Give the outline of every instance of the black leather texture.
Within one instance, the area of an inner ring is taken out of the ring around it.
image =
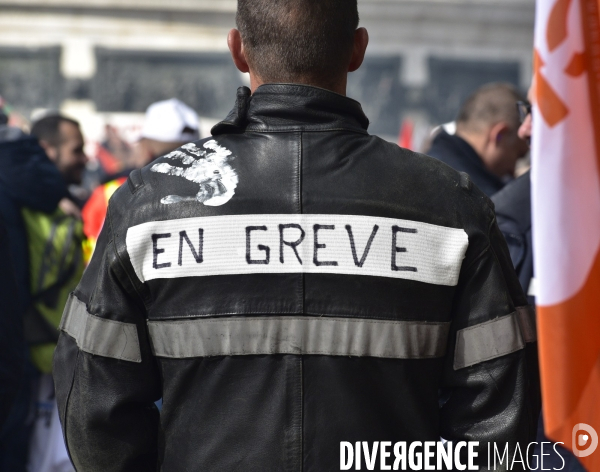
[[[115,193],[110,202],[108,218],[90,265],[75,293],[93,316],[137,325],[142,355],[142,363],[118,361],[78,351],[73,338],[62,332],[55,361],[58,402],[70,456],[79,471],[318,471],[339,470],[340,441],[480,440],[483,456],[486,441],[515,443],[529,440],[525,350],[456,371],[452,365],[457,330],[513,313],[525,300],[496,227],[492,204],[484,194],[445,164],[367,134],[368,121],[357,101],[310,86],[275,84],[261,86],[252,96],[246,88],[238,90],[236,105],[226,119],[213,128],[213,137],[195,143],[200,148],[212,139],[236,156],[230,163],[239,178],[234,196],[222,206],[208,206],[192,200],[169,205],[160,201],[171,195],[196,195],[198,184],[145,168]],[[149,222],[201,217],[251,214],[316,214],[361,215],[409,220],[465,230],[469,243],[456,286],[437,285],[411,280],[384,277],[302,273],[227,275],[157,279],[141,282],[133,267],[126,240],[128,229]],[[146,321],[255,316],[291,316],[295,315],[407,321],[451,322],[446,357],[431,359],[398,359],[287,355],[234,356],[169,360],[152,356]],[[160,417],[152,403],[163,396]],[[164,156],[151,165],[170,164],[172,159]]]

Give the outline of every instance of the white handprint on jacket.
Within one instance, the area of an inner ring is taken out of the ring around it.
[[[152,166],[151,171],[169,175],[181,177],[201,185],[198,193],[194,196],[186,196],[170,195],[160,200],[162,204],[171,204],[189,201],[197,201],[208,206],[219,206],[225,204],[233,197],[238,181],[238,177],[234,169],[228,163],[235,158],[229,150],[221,146],[213,139],[203,144],[204,150],[191,143],[185,145],[181,148],[165,156],[166,159],[180,160],[183,165],[188,167],[181,167],[163,162]]]

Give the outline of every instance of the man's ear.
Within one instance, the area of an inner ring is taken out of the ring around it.
[[[508,123],[502,121],[495,124],[489,129],[489,133],[488,138],[491,143],[495,143],[495,145],[499,145],[502,140],[509,136],[510,132],[511,132],[511,128]]]
[[[348,68],[348,72],[353,72],[359,68],[362,65],[365,55],[369,40],[369,36],[367,30],[362,27],[356,30],[354,34],[354,43],[353,50],[350,63]]]
[[[58,158],[58,149],[54,146],[51,145],[48,141],[44,140],[39,140],[39,144],[44,150],[49,159],[55,163]]]
[[[239,72],[245,73],[249,72],[249,67],[246,58],[243,45],[241,36],[239,30],[235,29],[231,29],[228,35],[227,41],[229,49],[235,65],[241,71]]]

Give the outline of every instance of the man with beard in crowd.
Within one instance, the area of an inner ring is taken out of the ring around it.
[[[29,269],[31,281],[32,302],[25,313],[25,336],[30,345],[30,357],[39,374],[34,394],[36,399],[35,418],[30,442],[29,469],[41,472],[64,472],[72,470],[60,432],[52,373],[52,359],[57,340],[56,332],[68,295],[80,280],[83,270],[83,225],[81,219],[80,202],[71,192],[59,202],[59,208],[50,213],[34,212],[27,209],[22,212],[27,231],[29,250]],[[59,172],[66,187],[81,184],[88,159],[84,151],[85,142],[78,122],[60,114],[51,113],[35,121],[32,126],[31,133]]]
[[[50,114],[34,122],[31,131],[31,135],[36,137],[49,158],[58,169],[67,185],[77,185],[81,184],[88,159],[84,151],[85,142],[78,122],[61,114]],[[70,205],[70,200],[78,206],[80,202],[71,196],[70,199],[62,202],[62,207],[67,213],[80,214],[75,205]]]

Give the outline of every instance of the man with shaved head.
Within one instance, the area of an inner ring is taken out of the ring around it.
[[[212,129],[212,137],[185,145],[132,174],[112,198],[95,254],[63,317],[58,353],[55,357],[57,392],[66,441],[78,471],[313,471],[377,469],[418,469],[415,453],[432,465],[424,444],[447,457],[446,467],[464,469],[469,461],[486,463],[489,442],[512,451],[533,432],[527,402],[525,344],[529,339],[530,313],[495,221],[491,203],[467,177],[433,159],[398,147],[367,133],[368,121],[359,103],[345,96],[347,75],[361,65],[368,43],[367,30],[358,27],[357,0],[238,0],[237,28],[229,32],[228,45],[237,68],[250,74],[250,88],[240,87],[231,113]],[[153,403],[162,396],[163,406],[159,414]],[[451,442],[442,447],[440,436]]]
[[[435,137],[428,154],[440,160],[460,172],[466,172],[476,186],[490,197],[502,188],[508,179],[513,178],[517,160],[525,155],[528,149],[526,142],[517,135],[520,123],[515,103],[524,99],[511,84],[493,83],[482,87],[472,94],[463,105],[457,117],[455,135],[450,135],[443,130]]]

